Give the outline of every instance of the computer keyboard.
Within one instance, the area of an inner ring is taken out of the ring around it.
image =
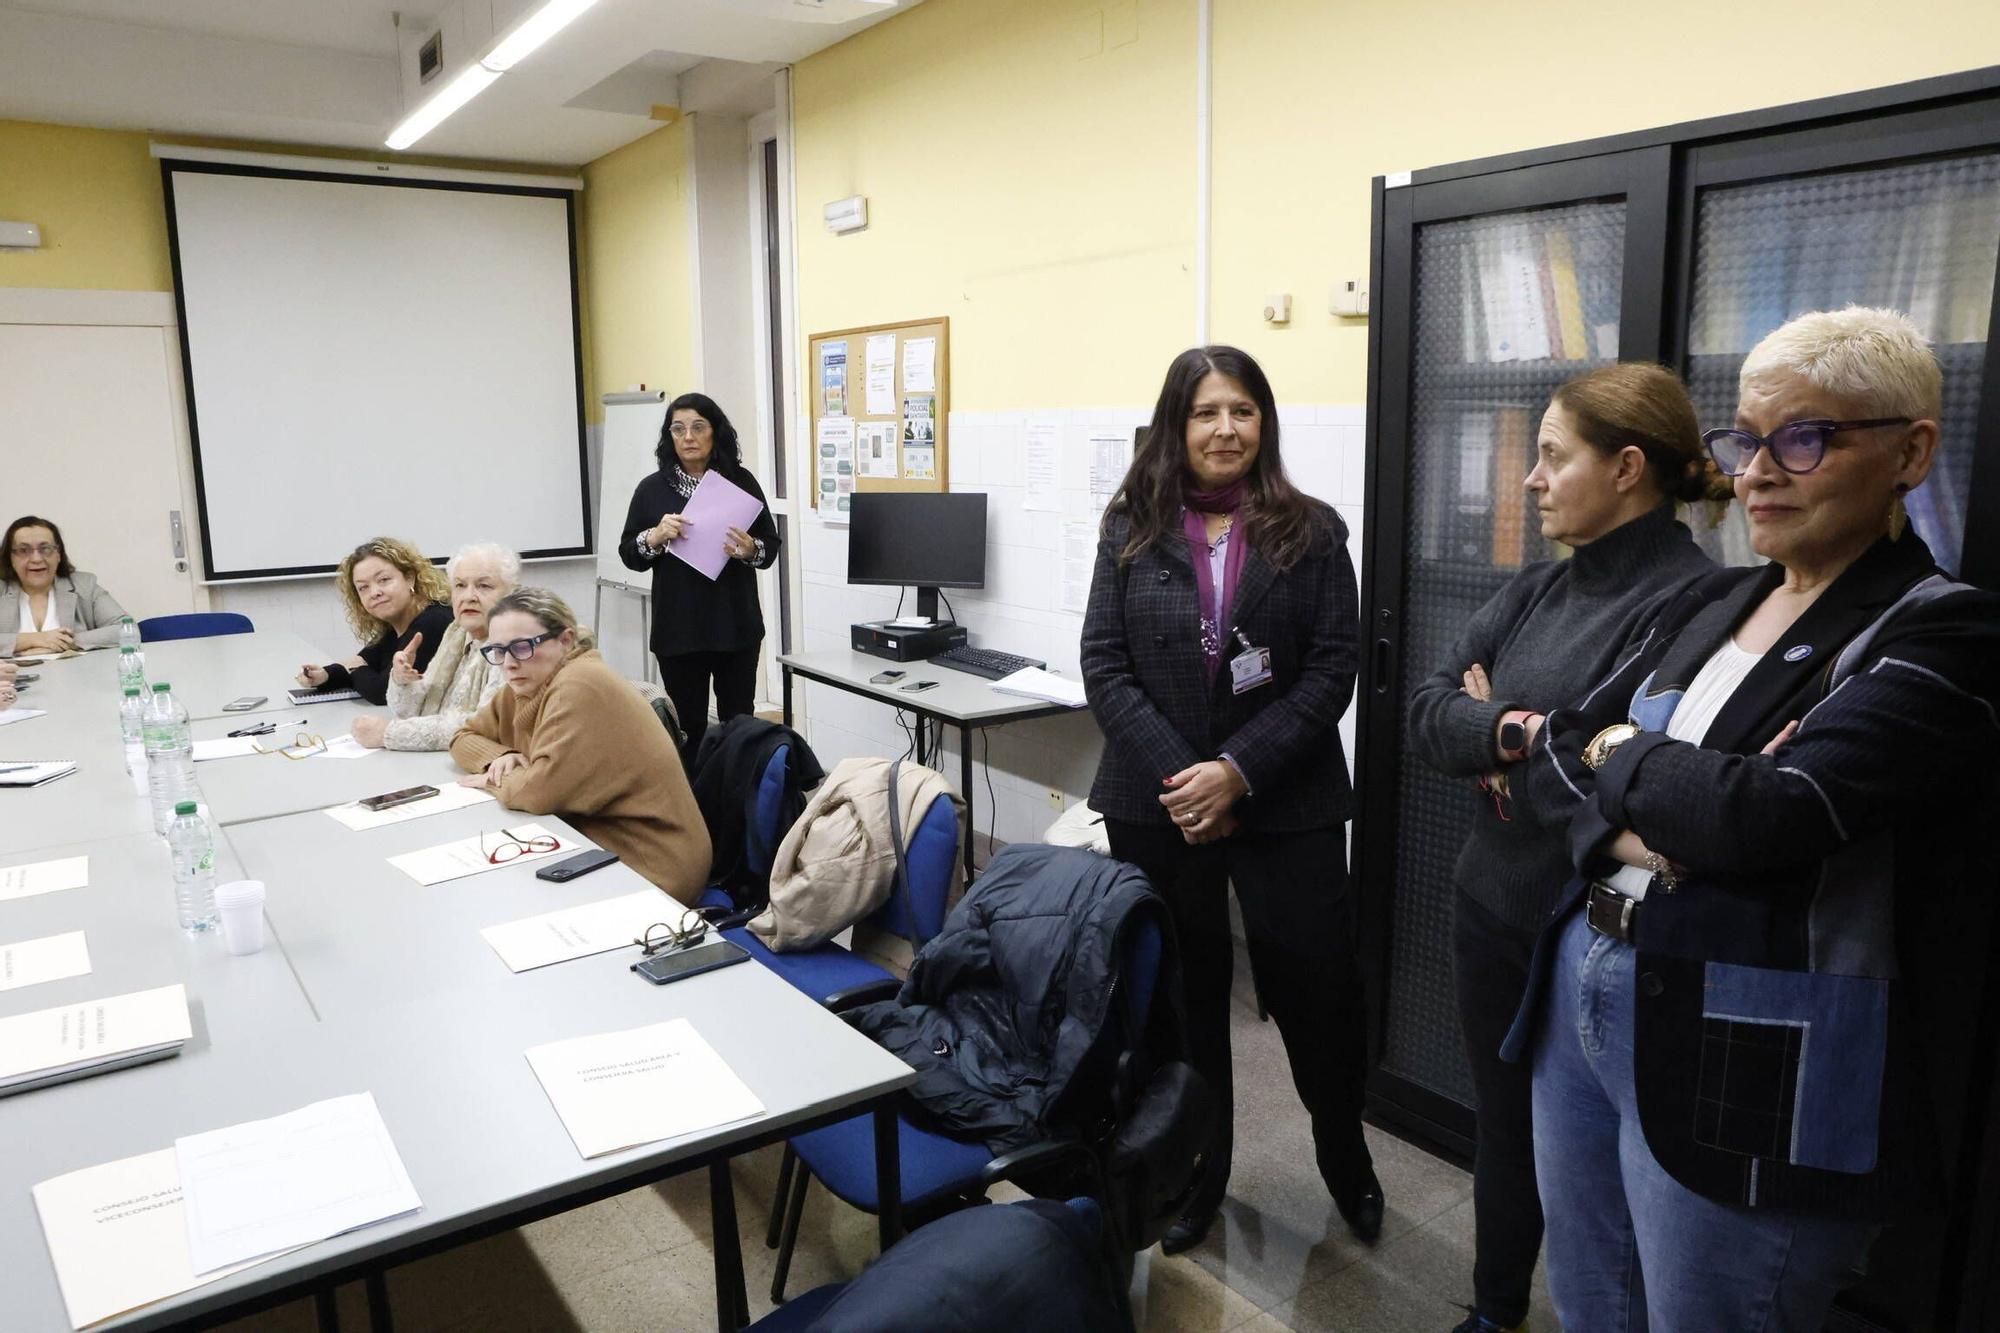
[[[945,651],[928,659],[929,663],[980,676],[997,681],[1027,667],[1046,668],[1045,662],[990,649],[966,647],[960,647]]]

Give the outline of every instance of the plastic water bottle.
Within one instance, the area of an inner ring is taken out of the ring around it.
[[[118,660],[118,678],[121,690],[128,687],[137,687],[143,696],[146,692],[145,663],[143,651],[135,645],[120,644]]]
[[[144,715],[143,731],[155,832],[166,834],[178,803],[194,801],[197,793],[193,769],[192,744],[187,711],[173,699],[170,684],[163,682],[153,685],[153,692]]]
[[[129,616],[121,617],[119,624],[119,645],[121,649],[130,648],[136,650],[141,646],[141,633],[133,617]]]
[[[145,701],[138,685],[128,685],[124,687],[120,711],[120,725],[126,771],[136,776],[146,773],[147,761],[144,734]]]
[[[194,800],[181,800],[175,805],[171,824],[167,832],[172,861],[177,913],[180,928],[191,933],[201,933],[213,929],[217,923],[213,842],[211,833]]]

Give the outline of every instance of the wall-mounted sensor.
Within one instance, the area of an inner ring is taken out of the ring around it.
[[[1265,321],[1274,324],[1285,324],[1289,322],[1291,313],[1291,298],[1289,294],[1275,294],[1267,297],[1263,309],[1263,317]]]
[[[11,249],[35,249],[41,247],[42,239],[39,225],[28,222],[0,222],[0,248]]]
[[[826,229],[836,234],[842,234],[866,228],[868,221],[867,201],[865,196],[856,195],[824,205],[823,213]]]
[[[1366,317],[1369,312],[1369,294],[1366,279],[1347,279],[1335,283],[1331,290],[1329,305],[1331,314],[1342,317]]]

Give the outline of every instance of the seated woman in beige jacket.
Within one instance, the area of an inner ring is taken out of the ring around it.
[[[453,758],[468,774],[460,783],[490,789],[504,807],[526,813],[559,815],[683,904],[693,905],[707,883],[712,855],[710,840],[673,742],[633,685],[610,669],[595,650],[582,646],[575,614],[561,598],[545,590],[523,587],[499,599],[490,611],[483,656],[499,670],[507,686],[459,730],[450,747]]]

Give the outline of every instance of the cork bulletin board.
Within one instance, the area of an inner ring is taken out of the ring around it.
[[[810,401],[812,406],[815,509],[823,520],[845,522],[855,490],[941,492],[948,489],[949,320],[941,317],[815,334],[809,338]]]

